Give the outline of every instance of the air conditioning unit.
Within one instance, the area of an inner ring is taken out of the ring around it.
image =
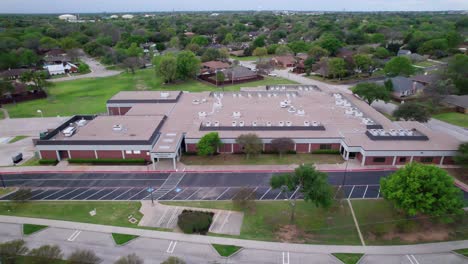
[[[232,125],[233,127],[237,126],[237,121],[232,121]]]
[[[161,92],[160,95],[161,98],[167,98],[171,95],[167,92]]]
[[[257,126],[257,122],[255,121],[253,121],[252,124],[253,127],[256,127]]]
[[[207,113],[205,112],[198,112],[198,114],[199,118],[203,118],[206,117]]]
[[[214,124],[215,127],[219,127],[219,123],[220,125],[219,121],[215,121]]]
[[[304,126],[308,126],[306,127],[310,126],[310,122],[308,121],[304,121]]]
[[[239,121],[239,126],[242,127],[244,126],[244,121]]]
[[[279,126],[282,127],[284,126],[284,122],[283,121],[279,121]]]
[[[205,122],[205,126],[208,127],[212,126],[211,125],[211,123],[212,122],[209,121]]]
[[[266,124],[267,127],[271,127],[272,125],[273,124],[269,121],[267,121]]]
[[[290,121],[286,121],[286,126],[290,127],[291,125],[292,127],[292,122]]]
[[[116,131],[121,131],[123,128],[123,126],[119,124],[115,125],[113,125],[113,130]]]

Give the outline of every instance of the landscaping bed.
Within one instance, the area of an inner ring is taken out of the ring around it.
[[[146,165],[149,163],[144,159],[68,159],[68,163],[71,164],[81,164],[100,165]]]
[[[123,245],[139,237],[140,236],[126,234],[112,233],[112,237],[117,245]]]
[[[23,234],[25,235],[29,235],[37,232],[43,229],[47,228],[47,226],[40,225],[28,224],[23,224]]]
[[[213,220],[214,213],[210,212],[206,212],[189,210],[183,210],[181,214],[178,216],[178,220],[177,225],[184,233],[189,234],[201,234],[205,235],[208,232]]]
[[[228,257],[239,251],[243,247],[240,247],[232,245],[226,245],[216,244],[212,244],[213,248],[217,251],[220,256],[224,257]]]

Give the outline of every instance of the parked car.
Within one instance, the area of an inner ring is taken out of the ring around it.
[[[279,76],[275,73],[269,73],[268,76],[275,77]]]

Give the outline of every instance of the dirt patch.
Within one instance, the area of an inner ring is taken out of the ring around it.
[[[144,91],[149,90],[149,87],[144,84],[140,81],[136,84],[136,87],[135,85],[136,90],[140,91]]]
[[[297,243],[304,242],[302,238],[304,234],[302,230],[301,230],[295,225],[285,225],[280,227],[278,231],[276,233],[278,239],[282,242],[293,242]]]
[[[423,231],[407,233],[398,233],[390,232],[383,236],[383,240],[391,240],[398,239],[405,242],[413,243],[418,242],[441,241],[448,240],[450,236],[450,231],[446,229],[442,228],[436,229],[428,229],[427,231]]]

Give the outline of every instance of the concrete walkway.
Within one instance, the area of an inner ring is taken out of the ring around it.
[[[386,246],[351,246],[329,245],[313,245],[267,242],[228,238],[197,235],[189,235],[178,233],[147,230],[141,229],[92,224],[63,221],[32,218],[8,216],[0,216],[0,223],[27,224],[45,225],[51,227],[71,229],[86,231],[106,233],[119,233],[136,235],[141,237],[180,241],[193,243],[206,244],[211,244],[215,243],[220,244],[236,245],[248,249],[254,249],[287,252],[310,253],[324,253],[324,254],[337,252],[348,253],[383,254],[413,254],[436,253],[448,252],[454,250],[464,248],[468,248],[468,240],[448,242],[420,244],[416,245]]]
[[[4,108],[0,108],[0,111],[4,112],[3,113],[4,119],[9,119],[10,118],[8,110]]]

